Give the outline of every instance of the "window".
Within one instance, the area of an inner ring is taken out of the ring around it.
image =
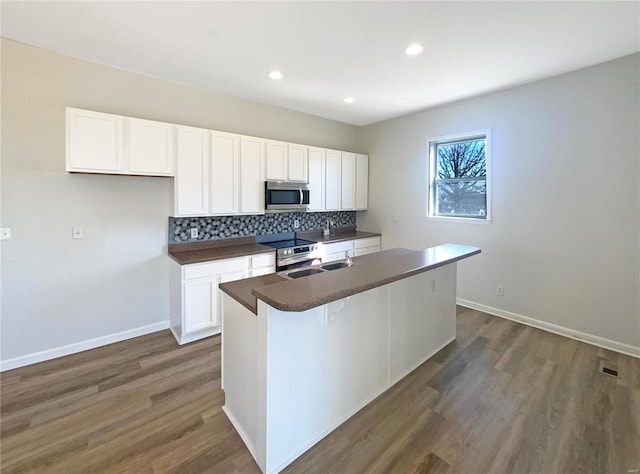
[[[490,131],[483,131],[439,138],[429,140],[429,190],[428,217],[464,221],[490,221],[489,151],[490,141]]]

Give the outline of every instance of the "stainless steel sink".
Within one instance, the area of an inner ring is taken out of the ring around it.
[[[300,278],[320,273],[324,273],[326,270],[319,268],[307,268],[300,270],[294,270],[283,274],[284,278],[295,279]]]
[[[348,266],[346,262],[333,262],[335,263],[330,263],[322,265],[321,268],[328,271],[334,270],[347,267]]]

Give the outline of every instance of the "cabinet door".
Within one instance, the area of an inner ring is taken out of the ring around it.
[[[164,175],[168,176],[173,175],[173,126],[169,124],[139,119],[128,119],[128,149],[129,163],[128,170],[137,174]]]
[[[303,145],[289,144],[288,147],[288,179],[292,181],[297,181],[308,182],[308,147]]]
[[[353,254],[353,256],[358,256],[365,255],[369,253],[369,249],[367,248],[360,248],[358,249],[354,249]]]
[[[119,116],[71,108],[66,108],[66,171],[120,172],[123,170],[123,118]]]
[[[324,196],[325,192],[324,184],[325,168],[325,150],[317,148],[309,148],[308,157],[308,177],[310,192],[310,202],[309,211],[323,211],[325,208],[325,200]]]
[[[341,209],[346,210],[350,210],[355,209],[355,200],[356,192],[355,194],[356,177],[355,173],[356,169],[356,156],[354,153],[342,152],[341,173]]]
[[[266,179],[271,180],[287,180],[287,143],[268,140],[266,142]]]
[[[356,158],[356,187],[355,208],[365,210],[368,206],[368,166],[369,160],[367,155],[358,154]]]
[[[264,213],[264,191],[263,152],[264,140],[252,137],[241,137],[240,156],[241,189],[240,210],[241,213]]]
[[[184,286],[184,328],[183,333],[190,333],[219,325],[217,291],[218,277],[207,278],[189,281],[185,281]]]
[[[325,169],[325,210],[340,210],[340,198],[341,190],[340,186],[341,160],[341,155],[339,151],[330,150],[326,150]]]
[[[239,181],[239,135],[220,132],[212,132],[211,139],[211,178],[210,201],[209,209],[211,214],[233,214],[239,212],[239,191],[238,187]]]
[[[175,194],[175,216],[192,215],[207,215],[207,210],[209,181],[208,176],[209,149],[208,142],[209,133],[207,130],[185,127],[179,127],[177,133],[177,164],[174,194]]]

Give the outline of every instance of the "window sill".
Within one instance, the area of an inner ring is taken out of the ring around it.
[[[459,217],[437,216],[425,216],[427,220],[436,222],[449,223],[463,224],[482,225],[489,225],[492,223],[492,219],[489,218],[485,219],[480,219]]]

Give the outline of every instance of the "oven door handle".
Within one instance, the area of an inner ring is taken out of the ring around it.
[[[303,203],[303,193],[302,188],[299,188],[300,200],[299,204],[302,205]]]

